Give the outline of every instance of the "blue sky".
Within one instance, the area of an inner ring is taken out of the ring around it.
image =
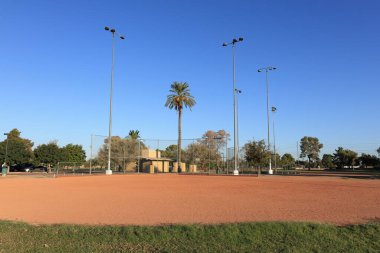
[[[2,26],[0,43],[1,131],[5,132],[17,127],[25,138],[32,139],[36,145],[55,140],[61,145],[72,143],[82,144],[88,151],[91,134],[108,135],[108,120],[111,59],[111,34],[104,31],[105,24],[114,27],[127,38],[123,41],[119,40],[116,46],[113,115],[113,135],[126,136],[131,129],[139,129],[143,138],[177,139],[177,115],[163,106],[172,81],[187,81],[198,104],[190,111],[185,111],[183,118],[183,138],[198,138],[207,130],[225,129],[233,135],[232,78],[231,48],[221,47],[222,43],[231,41],[233,37],[244,36],[244,41],[238,44],[236,50],[237,87],[243,91],[239,98],[239,136],[241,145],[248,140],[266,138],[265,74],[256,73],[258,68],[271,65],[279,69],[270,74],[270,104],[278,108],[276,115],[276,141],[280,153],[289,152],[295,154],[297,141],[304,136],[316,136],[325,146],[323,152],[329,153],[339,146],[362,152],[375,153],[375,149],[380,146],[380,122],[379,111],[380,77],[378,68],[380,64],[379,1],[210,1],[83,1],[23,1],[1,0],[0,19]]]

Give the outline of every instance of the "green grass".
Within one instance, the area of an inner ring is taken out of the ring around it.
[[[37,226],[19,223],[0,221],[0,252],[145,252],[380,252],[380,223],[337,227],[332,225],[305,223],[276,223],[272,222],[266,223],[248,223],[217,225],[180,225],[151,227],[143,226],[91,226],[69,225],[45,225]]]

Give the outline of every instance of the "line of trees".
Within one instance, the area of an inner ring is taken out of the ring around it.
[[[33,149],[34,144],[31,140],[21,137],[21,132],[17,129],[13,129],[8,134],[6,139],[0,143],[0,157],[1,161],[6,161],[9,166],[28,164],[35,165],[42,165],[50,167],[54,166],[61,161],[82,164],[86,161],[86,156],[82,146],[81,145],[71,144],[61,147],[58,146],[57,142],[53,141],[46,144],[42,144]]]
[[[253,140],[246,143],[243,148],[244,156],[241,162],[245,162],[247,166],[259,168],[267,167],[270,155],[276,162],[278,167],[289,168],[302,164],[307,166],[309,169],[313,167],[320,167],[333,169],[352,168],[359,166],[365,168],[380,167],[380,147],[376,150],[378,156],[363,153],[359,156],[357,152],[342,147],[338,147],[333,154],[324,154],[321,159],[319,158],[320,152],[323,147],[318,138],[305,136],[300,140],[300,158],[307,158],[307,163],[297,160],[290,154],[286,153],[281,156],[268,150],[268,147],[264,140]],[[50,167],[56,166],[58,162],[63,162],[79,164],[84,164],[86,161],[86,154],[81,145],[71,144],[61,147],[57,143],[53,141],[46,144],[41,144],[33,149],[34,144],[31,140],[21,137],[21,132],[17,129],[13,129],[8,133],[7,138],[0,143],[0,160],[3,161],[7,160],[8,165],[18,165],[23,164],[42,165]],[[196,164],[199,168],[208,169],[206,168],[219,169],[225,166],[226,156],[226,143],[229,139],[230,134],[223,130],[214,131],[209,129],[198,139],[180,151],[182,157],[181,160],[188,164]],[[135,161],[139,154],[139,149],[147,148],[141,140],[138,130],[131,130],[128,136],[124,138],[116,136],[112,136],[112,154],[111,164],[114,169],[121,166],[125,166],[126,163]],[[106,138],[96,157],[92,160],[93,166],[106,166],[108,158],[108,138]],[[161,150],[161,156],[177,161],[179,152],[178,145],[169,145],[165,150]],[[233,156],[228,158],[232,160]]]
[[[269,157],[274,155],[274,159],[276,162],[277,167],[290,168],[295,167],[296,161],[290,153],[286,153],[281,156],[278,154],[273,155],[273,154],[272,151],[269,151],[265,140],[261,140],[257,141],[253,140],[248,142],[244,145],[244,149],[245,155],[244,157],[248,165],[248,166],[257,168],[261,169],[269,165]]]
[[[291,154],[285,154],[281,157],[277,154],[274,155],[268,148],[264,140],[257,141],[253,140],[246,143],[244,147],[245,155],[245,159],[249,166],[253,166],[259,168],[267,167],[270,155],[276,159],[278,167],[293,167],[297,165],[306,165],[309,169],[313,167],[319,167],[335,169],[352,168],[360,166],[364,168],[375,167],[380,167],[380,146],[377,150],[378,156],[363,153],[359,156],[356,152],[342,147],[338,147],[333,154],[324,154],[321,160],[319,157],[323,144],[315,137],[304,136],[300,141],[300,158],[307,158],[307,162],[299,160],[296,161]]]
[[[333,154],[324,154],[321,161],[319,158],[320,151],[323,146],[316,137],[306,137],[306,136],[301,139],[301,146],[300,144],[301,152],[301,158],[306,157],[308,158],[308,167],[315,166],[332,169],[336,168],[341,169],[345,168],[364,167],[362,168],[375,167],[380,166],[380,147],[376,150],[378,154],[378,158],[374,155],[363,153],[359,156],[358,153],[352,150],[343,148],[344,147],[338,147]]]
[[[363,153],[359,156],[357,152],[349,149],[345,149],[342,147],[338,147],[333,154],[324,154],[322,159],[321,164],[324,168],[336,169],[351,168],[360,167],[364,168],[375,167],[380,167],[380,158],[370,154]]]

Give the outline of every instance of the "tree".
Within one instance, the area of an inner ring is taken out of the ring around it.
[[[277,174],[277,168],[281,166],[282,165],[281,161],[281,157],[277,152],[276,154],[272,154],[273,159],[275,167],[275,171]]]
[[[42,144],[36,147],[34,150],[35,161],[40,164],[43,164],[50,167],[50,166],[54,166],[60,161],[62,161],[62,151],[57,144],[57,142],[51,142],[47,144]]]
[[[111,168],[116,168],[118,169],[125,168],[126,163],[132,162],[136,161],[139,155],[139,148],[144,150],[145,146],[144,143],[139,140],[132,137],[128,135],[125,139],[118,136],[112,136],[111,139],[112,144],[111,149]],[[99,165],[102,167],[107,164],[108,158],[108,138],[104,138],[104,143],[98,152],[96,159]]]
[[[377,150],[378,156],[380,159],[380,146]]]
[[[287,153],[285,153],[281,158],[281,163],[283,167],[290,167],[294,166],[295,162],[295,160],[291,154]]]
[[[358,159],[360,165],[366,168],[369,166],[375,167],[376,166],[380,164],[380,159],[373,155],[362,153],[360,157]]]
[[[264,140],[258,141],[254,141],[254,140],[249,142],[244,145],[245,154],[245,158],[248,164],[252,166],[257,166],[260,168],[267,165],[270,155],[271,157],[271,152],[269,151],[268,150]]]
[[[5,157],[7,154],[7,158],[6,158],[8,165],[31,163],[33,159],[33,153],[32,148],[34,144],[31,140],[20,137],[21,133],[18,129],[13,129],[8,133],[7,137],[4,141],[0,143],[0,157],[1,161],[5,161]]]
[[[186,155],[187,157],[186,162],[190,164],[195,164],[201,169],[205,169],[211,167],[211,168],[215,168],[215,166],[218,166],[218,161],[222,160],[221,159],[220,154],[214,149],[210,148],[207,144],[202,141],[198,141],[189,145],[188,146],[186,150]]]
[[[349,167],[353,166],[357,157],[357,153],[351,150],[342,148],[343,147],[338,147],[335,151],[333,159],[334,164],[339,168],[344,168],[345,166],[349,166]]]
[[[139,131],[140,130],[130,130],[129,133],[128,137],[133,139],[136,140],[139,138],[140,138]]]
[[[62,158],[61,156],[61,161],[66,162],[82,164],[85,162],[86,156],[82,146],[80,145],[69,144],[61,148],[61,152]]]
[[[329,154],[324,154],[322,158],[322,159],[321,163],[324,168],[326,168],[333,169],[335,166],[333,162],[333,155]]]
[[[220,165],[221,157],[220,153],[222,152],[225,153],[226,143],[229,137],[229,132],[228,134],[224,129],[216,131],[210,130],[206,131],[202,136],[202,139],[199,140],[200,142],[208,147],[209,151],[209,161],[210,165],[212,162],[212,167],[214,167],[214,161],[216,166],[219,170]]]
[[[178,113],[178,154],[177,159],[179,172],[183,171],[182,170],[181,165],[181,155],[182,133],[182,111],[184,107],[191,109],[196,103],[194,97],[190,94],[189,84],[185,82],[175,82],[171,84],[170,94],[167,97],[166,104],[164,105],[170,109],[175,109]]]
[[[165,150],[161,151],[161,156],[166,158],[170,158],[171,159],[176,160],[178,151],[178,146],[174,144],[167,146]],[[184,151],[185,150],[180,151],[183,153]]]
[[[319,139],[315,137],[308,137],[306,136],[301,139],[301,143],[300,146],[301,152],[300,156],[301,158],[306,157],[308,158],[308,165],[310,171],[311,166],[311,162],[315,162],[318,160],[320,151],[323,147],[323,144],[319,143]]]
[[[228,134],[225,130],[220,130],[216,131],[216,132],[212,130],[207,130],[202,136],[201,142],[205,144],[214,149],[218,149],[217,150],[225,148],[226,142],[229,136],[229,132]]]

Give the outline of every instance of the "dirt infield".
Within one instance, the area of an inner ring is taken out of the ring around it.
[[[186,176],[163,174],[159,175],[124,175],[69,177],[65,178],[0,178],[0,219],[15,220],[38,224],[45,223],[110,224],[152,225],[174,223],[214,223],[260,221],[303,221],[326,222],[337,224],[361,223],[380,218],[380,180],[345,179],[318,177],[287,177],[277,176],[249,177]]]

